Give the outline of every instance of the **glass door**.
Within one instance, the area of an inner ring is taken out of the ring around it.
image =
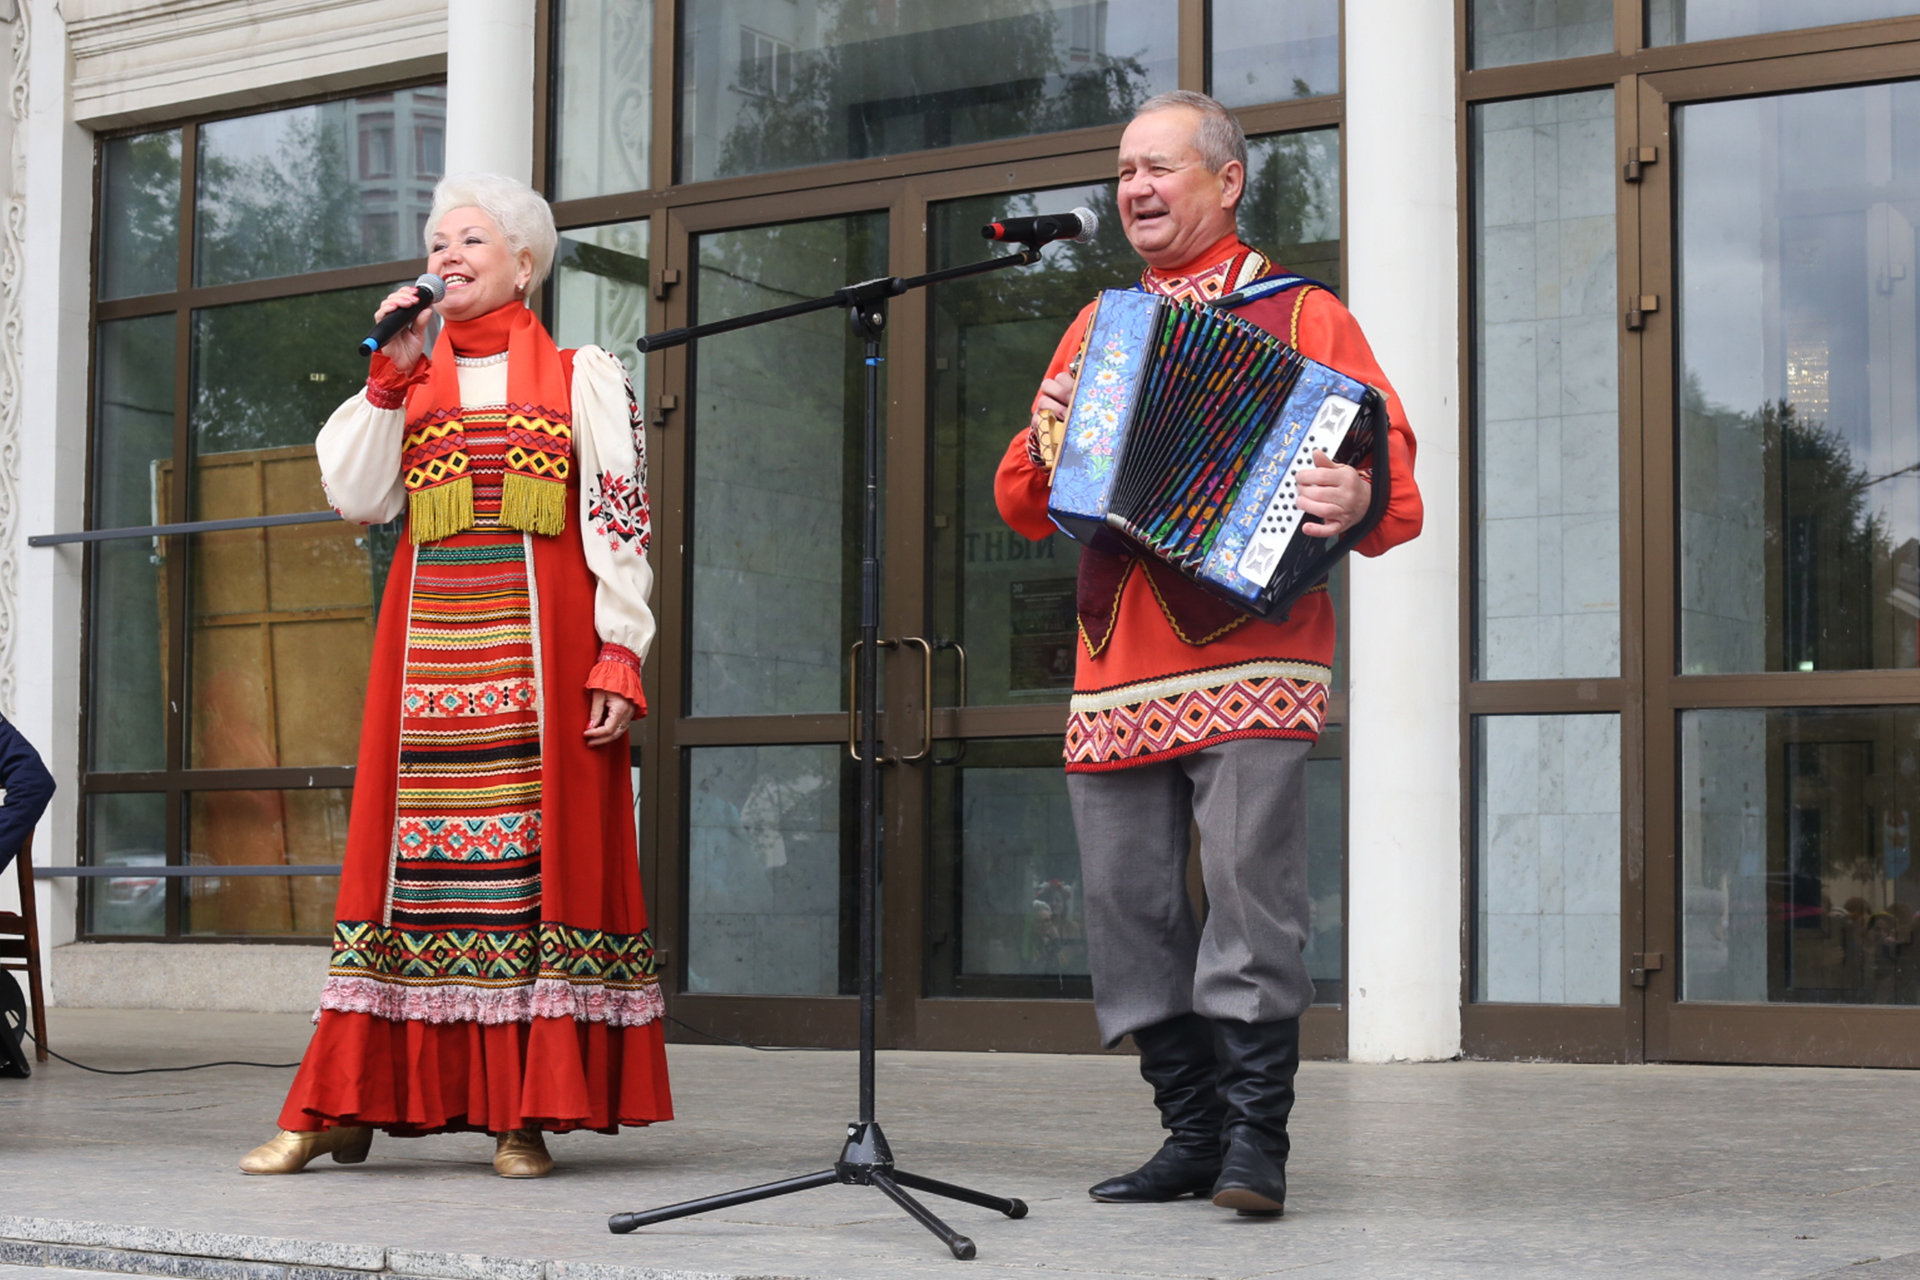
[[[1060,755],[1077,646],[1076,545],[1062,535],[1032,542],[1009,531],[994,506],[993,479],[1061,333],[1102,288],[1130,286],[1140,271],[1112,209],[1111,153],[1101,151],[768,199],[674,209],[656,220],[653,325],[689,325],[798,301],[881,275],[909,276],[1005,252],[982,242],[979,225],[1001,215],[1091,206],[1105,225],[1094,244],[1051,246],[1042,264],[910,294],[891,303],[883,372],[881,1042],[892,1047],[1096,1051],[1078,855]],[[856,1027],[856,768],[849,753],[851,657],[857,636],[863,361],[844,312],[827,310],[679,348],[648,359],[660,637],[647,679],[659,698],[643,728],[643,850],[651,903],[677,1017],[707,1033],[760,1043],[852,1045]],[[1247,235],[1282,261],[1337,287],[1340,270],[1337,133],[1326,129],[1257,139]],[[1315,923],[1308,957],[1324,1003],[1308,1021],[1309,1052],[1343,1054],[1344,765],[1340,697],[1310,768]]]
[[[1061,533],[1034,542],[1010,530],[995,507],[995,470],[1027,420],[1032,397],[1062,332],[1102,289],[1130,287],[1142,270],[1120,227],[1107,153],[1079,161],[943,175],[925,185],[925,269],[978,261],[984,251],[979,227],[999,218],[1087,207],[1102,226],[1091,244],[1054,244],[1038,266],[938,286],[924,299],[926,476],[924,632],[933,653],[934,745],[922,772],[920,968],[917,1041],[923,1047],[996,1047],[1088,1051],[1097,1048],[1085,938],[1080,856],[1060,760],[1079,643],[1076,586],[1078,545]],[[1338,132],[1327,129],[1253,139],[1250,195],[1241,212],[1244,237],[1290,267],[1339,287]],[[1336,725],[1325,735],[1309,765],[1314,922],[1307,955],[1322,1004],[1308,1021],[1309,1052],[1343,1054],[1343,736]]]
[[[1647,984],[1649,1056],[1697,1060],[1920,1066],[1919,868],[1913,857],[1913,819],[1920,814],[1920,294],[1916,294],[1920,215],[1920,82],[1832,86],[1791,65],[1771,69],[1774,93],[1717,101],[1705,77],[1650,77],[1642,92],[1641,143],[1673,157],[1643,190],[1645,295],[1672,299],[1670,312],[1640,310],[1647,327],[1645,390],[1649,411],[1648,511],[1671,511],[1650,548],[1649,602],[1650,850],[1667,874],[1649,876],[1649,938],[1636,979]],[[1671,474],[1650,464],[1659,453],[1675,460]]]

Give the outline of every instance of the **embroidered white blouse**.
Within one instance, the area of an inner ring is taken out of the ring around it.
[[[643,420],[622,364],[598,346],[583,346],[575,354],[572,383],[572,426],[581,503],[575,519],[587,562],[597,580],[594,623],[603,646],[619,646],[634,655],[634,681],[656,631],[650,605],[652,573],[647,557],[650,535]],[[323,483],[330,505],[346,519],[363,524],[383,523],[399,517],[408,507],[401,466],[405,427],[405,408],[384,408],[370,400],[364,388],[332,413],[315,442]],[[503,358],[458,359],[461,402],[475,407],[504,405],[507,398],[507,364]]]

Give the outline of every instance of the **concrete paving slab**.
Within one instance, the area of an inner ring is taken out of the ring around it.
[[[1029,1055],[883,1053],[879,1068],[880,1116],[902,1167],[1029,1201],[1027,1220],[942,1202],[937,1209],[979,1245],[980,1259],[962,1265],[872,1188],[833,1187],[612,1237],[606,1216],[826,1167],[855,1106],[854,1055],[673,1046],[676,1122],[618,1136],[563,1134],[550,1142],[560,1168],[546,1181],[509,1181],[492,1176],[486,1137],[378,1138],[366,1165],[319,1163],[295,1178],[245,1178],[233,1163],[267,1136],[291,1073],[231,1068],[162,1076],[96,1077],[54,1063],[27,1080],[0,1080],[0,1215],[93,1224],[52,1229],[72,1251],[206,1240],[235,1261],[298,1267],[297,1253],[424,1264],[429,1255],[477,1255],[540,1265],[543,1280],[633,1280],[646,1273],[863,1279],[962,1275],[974,1280],[1173,1278],[1255,1280],[1278,1276],[1524,1280],[1545,1277],[1803,1278],[1845,1268],[1864,1280],[1885,1260],[1920,1251],[1920,1175],[1903,1142],[1920,1075],[1867,1071],[1457,1063],[1381,1067],[1311,1062],[1302,1071],[1287,1217],[1278,1221],[1241,1219],[1193,1199],[1166,1206],[1096,1206],[1084,1187],[1148,1154],[1160,1135],[1131,1059]],[[310,1030],[299,1016],[54,1009],[53,1046],[95,1066],[174,1065],[213,1058],[295,1059]]]

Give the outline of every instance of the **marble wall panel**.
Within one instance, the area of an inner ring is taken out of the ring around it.
[[[1483,717],[1476,722],[1476,882],[1478,894],[1475,999],[1490,1002],[1611,1004],[1618,1001],[1620,908],[1620,746],[1618,717],[1613,715]]]
[[[1595,92],[1489,105],[1475,109],[1475,362],[1474,425],[1477,675],[1483,679],[1557,678],[1619,674],[1618,439],[1613,123],[1611,93]],[[1535,29],[1514,10],[1515,32]]]

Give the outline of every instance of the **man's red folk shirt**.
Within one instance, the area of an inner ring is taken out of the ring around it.
[[[1316,740],[1324,724],[1336,631],[1332,603],[1322,587],[1297,600],[1283,624],[1248,618],[1215,637],[1184,637],[1145,574],[1135,571],[1126,577],[1110,638],[1096,649],[1082,628],[1066,742],[1067,769],[1095,772],[1151,763],[1235,739],[1260,737]],[[1282,294],[1287,305],[1267,310],[1264,325],[1306,355],[1381,391],[1390,417],[1391,494],[1386,515],[1356,550],[1372,557],[1416,536],[1422,527],[1423,505],[1413,477],[1416,443],[1399,398],[1379,367],[1358,323],[1332,293],[1316,288]],[[1057,531],[1046,514],[1051,476],[1037,460],[1029,429],[1016,435],[998,468],[995,490],[1001,516],[1020,535],[1038,541]],[[1266,263],[1237,237],[1229,237],[1177,271],[1147,270],[1141,283],[1154,293],[1210,299],[1250,282]],[[1045,376],[1060,375],[1078,352],[1095,309],[1090,303],[1063,335]]]

